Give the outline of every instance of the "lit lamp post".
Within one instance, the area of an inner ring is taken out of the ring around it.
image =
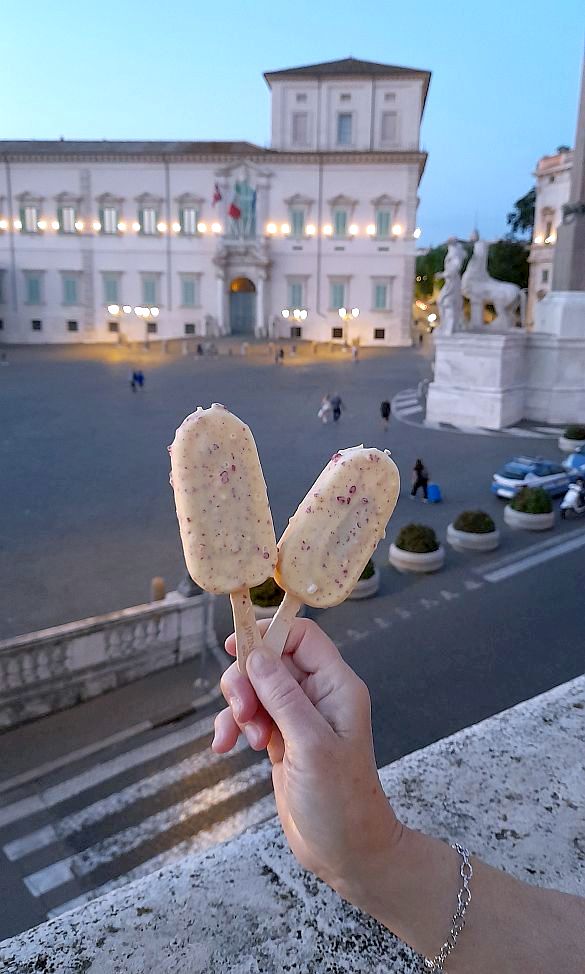
[[[302,308],[285,308],[281,310],[281,315],[284,320],[289,322],[293,321],[295,325],[300,327],[300,324],[306,320],[308,313],[306,309]]]
[[[347,309],[344,307],[338,308],[338,314],[342,322],[344,323],[343,334],[344,341],[347,343],[348,324],[359,317],[360,312],[359,308],[355,307],[351,309]]]

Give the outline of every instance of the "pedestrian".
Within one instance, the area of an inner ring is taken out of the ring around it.
[[[444,971],[444,958],[453,951],[454,969],[461,972],[524,974],[542,973],[583,974],[585,950],[585,898],[526,883],[512,875],[519,868],[512,852],[501,859],[506,872],[489,866],[466,850],[462,834],[457,835],[458,843],[452,846],[401,822],[385,794],[378,776],[372,742],[370,697],[367,688],[341,656],[336,646],[312,620],[296,619],[289,633],[283,658],[263,648],[254,649],[247,661],[247,676],[240,673],[235,662],[222,674],[222,691],[229,705],[216,717],[213,750],[218,756],[229,753],[244,734],[256,752],[268,748],[277,808],[284,835],[300,864],[333,888],[329,898],[333,915],[336,895],[376,920],[428,959],[415,969]],[[450,817],[459,834],[464,825],[477,825],[478,819]],[[452,777],[465,774],[466,768],[452,758]],[[235,637],[231,634],[225,644],[228,654],[235,656]],[[416,785],[424,796],[424,773],[422,769]],[[562,827],[563,806],[556,812],[558,828]],[[562,881],[563,864],[558,862],[559,885]],[[554,809],[547,820],[555,828]],[[356,963],[355,969],[378,965]],[[361,941],[367,950],[368,930]],[[444,789],[449,790],[448,776],[445,772]]]
[[[199,342],[196,347],[196,352],[197,356],[202,357],[204,353],[203,345]]]
[[[284,349],[281,347],[278,352],[278,360],[280,364],[282,364],[284,360],[285,354]]]
[[[132,390],[135,394],[136,391],[137,385],[137,374],[136,370],[131,371],[130,380],[130,386]]]
[[[387,431],[389,427],[389,423],[391,414],[391,403],[387,400],[383,400],[380,406],[380,411],[382,419],[383,426],[385,431]]]
[[[412,473],[412,481],[411,498],[414,499],[419,488],[422,488],[423,494],[423,501],[426,503],[428,499],[428,490],[429,474],[422,460],[417,458]]]
[[[143,371],[141,369],[136,372],[136,381],[138,385],[139,388],[142,389],[144,385],[145,379]]]
[[[326,394],[322,399],[320,408],[318,412],[318,416],[322,421],[323,425],[329,423],[332,418],[333,413],[333,409],[330,395]]]
[[[341,411],[346,407],[338,393],[334,393],[330,400],[333,413],[333,421],[336,422],[338,421],[341,415]]]
[[[423,333],[421,330],[419,333],[419,337],[418,342],[419,340],[419,345],[420,347],[423,343],[423,337],[424,339]]]

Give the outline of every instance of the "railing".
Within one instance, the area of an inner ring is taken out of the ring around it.
[[[199,654],[215,645],[212,615],[213,598],[205,593],[188,598],[176,593],[171,593],[163,600],[0,641],[0,728],[6,728],[64,708],[130,682],[156,670],[176,665]]]

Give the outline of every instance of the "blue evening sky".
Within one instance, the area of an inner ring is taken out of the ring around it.
[[[453,233],[465,238],[476,224],[483,235],[494,238],[505,231],[505,218],[514,201],[532,186],[532,172],[538,157],[574,140],[584,22],[582,0],[470,0],[466,4],[452,0],[296,0],[286,3],[263,0],[102,0],[94,5],[71,0],[4,0],[0,70],[1,138],[242,139],[265,145],[269,142],[269,97],[262,71],[351,56],[433,70],[421,139],[430,156],[420,190],[419,222],[423,230],[422,244],[438,243]]]

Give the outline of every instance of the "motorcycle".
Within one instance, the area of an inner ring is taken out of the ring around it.
[[[577,483],[571,483],[561,503],[560,508],[561,518],[565,519],[568,511],[571,511],[576,517],[585,514],[585,500],[582,493],[582,487]]]

